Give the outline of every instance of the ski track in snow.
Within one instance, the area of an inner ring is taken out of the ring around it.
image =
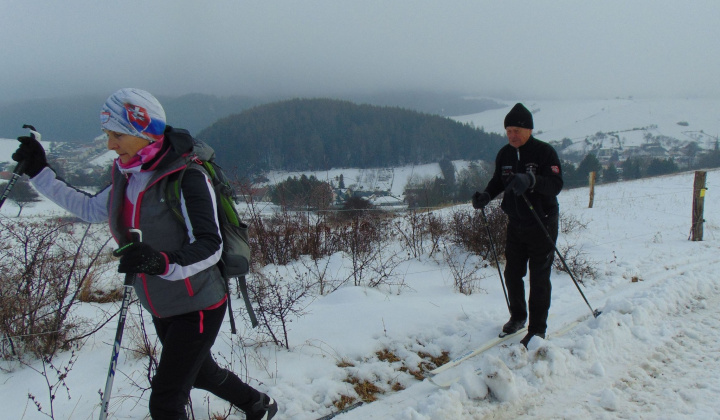
[[[706,246],[707,251],[691,255],[656,255],[635,271],[641,273],[640,281],[614,287],[613,299],[597,319],[590,318],[563,336],[552,338],[553,325],[549,339],[531,343],[528,352],[518,344],[501,345],[453,369],[464,373],[460,381],[447,389],[437,388],[425,381],[402,392],[336,417],[341,420],[390,418],[411,420],[532,418],[543,419],[720,419],[720,384],[714,368],[720,363],[720,287],[702,280],[715,276],[720,266],[716,247]]]
[[[583,418],[604,419],[625,418],[629,419],[642,418],[664,419],[695,418],[709,419],[720,418],[720,404],[717,400],[720,388],[715,372],[698,368],[703,365],[720,363],[720,346],[717,335],[720,325],[718,321],[720,298],[716,296],[710,300],[699,300],[696,305],[688,307],[686,312],[662,320],[670,325],[656,325],[658,330],[683,331],[673,335],[656,347],[646,347],[636,342],[629,346],[625,357],[609,355],[602,365],[587,366],[593,375],[578,376],[577,380],[560,388],[544,390],[524,396],[519,403],[502,405],[480,418],[489,419],[524,418],[547,419],[574,419]],[[708,375],[700,377],[696,376],[688,377],[686,372],[704,372]],[[588,394],[587,389],[593,389],[597,392]],[[662,395],[664,400],[657,400],[657,395]],[[577,388],[567,385],[578,384]]]

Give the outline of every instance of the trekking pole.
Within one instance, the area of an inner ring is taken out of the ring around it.
[[[134,281],[135,273],[126,273],[124,284],[124,293],[117,326],[114,344],[104,391],[102,398],[101,409],[99,419],[103,420],[107,419],[109,412],[109,407],[110,397],[120,350],[124,327]],[[138,229],[129,229],[133,241],[142,242],[142,232]]]
[[[499,262],[491,232],[489,226],[488,220],[485,211],[484,206],[481,210],[484,220],[488,236],[493,254],[500,279],[508,309],[510,312],[510,305],[508,295],[501,270],[499,264]]]
[[[11,178],[0,197],[0,209],[16,183],[21,176],[22,172],[27,162],[23,161],[18,163],[13,171]],[[33,126],[25,124],[22,128],[29,128],[31,135],[35,140],[39,141],[41,140],[41,136],[39,132],[37,132]]]
[[[562,262],[564,267],[570,276],[585,302],[590,309],[594,317],[597,318],[602,312],[598,310],[594,310],[588,301],[581,288],[557,247],[555,244],[547,229],[542,222],[542,221],[524,192],[522,196],[535,218],[538,223],[548,239],[553,246],[555,251]]]

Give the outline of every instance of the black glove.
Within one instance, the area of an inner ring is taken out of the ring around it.
[[[477,209],[481,209],[485,207],[491,200],[489,193],[485,192],[479,193],[481,192],[475,192],[472,197],[472,202],[473,208]]]
[[[516,195],[522,195],[528,189],[534,186],[535,180],[534,176],[530,173],[531,174],[523,173],[519,173],[511,176],[509,181],[505,189],[506,192],[512,191]]]
[[[157,275],[167,272],[167,261],[165,257],[162,253],[155,250],[149,245],[139,242],[135,242],[127,246],[114,251],[113,254],[116,257],[120,257],[120,263],[118,269],[118,273],[143,273],[151,275]]]
[[[22,168],[22,174],[27,174],[30,178],[34,177],[44,168],[48,165],[45,152],[42,146],[35,138],[28,136],[24,136],[16,138],[21,144],[12,157],[12,159],[20,164],[20,163],[24,162],[24,166]]]

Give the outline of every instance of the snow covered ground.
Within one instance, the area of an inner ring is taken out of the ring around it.
[[[514,339],[438,376],[438,380],[460,376],[460,380],[444,390],[403,370],[417,367],[422,352],[436,356],[447,350],[453,358],[495,337],[508,315],[496,268],[487,266],[479,271],[481,291],[468,296],[454,292],[452,272],[444,261],[424,256],[404,262],[394,270],[402,287],[376,289],[350,286],[308,301],[304,316],[289,323],[290,351],[274,346],[242,347],[256,336],[244,321],[243,301],[233,300],[241,335],[232,337],[229,327],[223,327],[214,348],[216,358],[254,386],[276,398],[281,406],[277,419],[311,420],[334,411],[332,404],[343,395],[356,396],[348,377],[369,381],[384,390],[377,400],[335,418],[340,419],[390,419],[413,420],[534,418],[547,419],[720,419],[718,367],[720,362],[720,200],[713,194],[720,184],[720,171],[709,171],[705,204],[705,241],[689,242],[693,180],[693,173],[596,186],[594,208],[588,208],[588,189],[564,190],[559,197],[562,213],[587,227],[560,236],[558,247],[570,244],[581,250],[597,271],[596,279],[586,279],[582,288],[592,307],[603,312],[596,320],[567,273],[553,273],[553,294],[548,340],[533,339],[527,351]],[[104,386],[115,328],[115,319],[83,345],[54,402],[55,419],[97,419],[100,391]],[[0,361],[0,401],[5,419],[46,419],[27,397],[33,393],[46,411],[50,408],[41,362],[31,362],[29,367]],[[147,385],[143,363],[122,350],[111,405],[112,419],[145,419],[148,396],[139,388]],[[549,133],[538,138],[574,137],[569,120],[592,121],[599,108],[557,106],[555,112],[549,103],[527,105],[536,111],[536,128]],[[667,128],[686,120],[693,128],[702,111],[679,115],[677,107],[658,120],[628,119],[628,124],[586,125],[583,134],[632,126],[668,121]],[[227,410],[227,404],[204,392],[192,391],[195,418],[204,419]],[[99,318],[116,311],[120,303],[84,305],[78,315]],[[477,125],[494,132],[507,110],[497,110],[495,116],[467,116]],[[63,214],[61,210],[48,202],[23,210],[23,217]],[[337,255],[327,260],[328,275],[340,275],[349,263]],[[139,310],[133,305],[123,344],[130,346]],[[0,161],[8,160],[16,141],[0,141]],[[0,217],[14,218],[18,208],[8,201],[0,211]],[[63,352],[54,359],[55,366],[65,366],[72,355]],[[577,319],[583,322],[563,335],[552,334]],[[376,353],[385,349],[398,357],[398,361],[381,360]],[[718,130],[718,117],[701,117],[709,120],[703,130]],[[617,101],[610,101],[618,119],[624,114]],[[123,281],[112,269],[105,275],[115,282]],[[232,413],[230,420],[242,419],[242,415]],[[559,115],[549,124],[546,115]],[[446,215],[455,209],[437,210]],[[413,172],[432,172],[415,168]]]
[[[720,363],[720,242],[719,201],[712,193],[720,182],[720,171],[708,172],[704,242],[689,242],[693,173],[595,187],[595,206],[588,209],[588,189],[565,190],[559,196],[562,212],[587,226],[559,238],[558,247],[569,243],[581,248],[598,272],[595,280],[586,280],[583,289],[591,305],[603,313],[594,320],[568,274],[553,273],[553,299],[547,340],[534,339],[528,352],[514,339],[440,375],[438,379],[460,375],[459,381],[445,390],[402,371],[402,366],[417,367],[420,352],[436,355],[446,349],[452,358],[493,338],[508,315],[496,270],[492,267],[481,269],[481,292],[466,296],[453,291],[451,271],[445,263],[426,257],[410,260],[397,268],[405,287],[381,290],[349,286],[308,302],[305,315],[289,324],[290,351],[275,347],[245,348],[224,327],[214,349],[217,357],[253,385],[277,398],[281,407],[277,419],[314,419],[332,411],[331,404],[343,395],[356,396],[348,377],[368,380],[384,390],[378,400],[336,417],[346,419],[568,418],[706,419],[720,418],[718,367]],[[104,385],[115,327],[114,321],[86,342],[66,379],[69,392],[59,391],[54,406],[56,419],[93,419],[98,415],[99,391]],[[48,408],[45,379],[33,369],[2,363],[0,394],[5,419],[45,419],[26,397],[32,392]],[[148,397],[132,382],[145,383],[142,361],[131,359],[126,351],[121,353],[111,408],[114,419],[144,419]],[[196,418],[207,419],[209,412],[221,412],[227,405],[204,392],[192,391]],[[85,316],[114,312],[119,304],[83,306]],[[244,339],[254,336],[243,323],[242,301],[233,301]],[[580,318],[583,322],[562,336],[553,336],[553,332]],[[393,362],[380,360],[375,352],[387,349],[401,360]],[[50,204],[27,209],[27,214],[52,212]],[[340,271],[343,261],[336,255],[328,261],[330,269]],[[12,217],[17,210],[8,202],[2,210],[3,217]],[[59,367],[68,361],[69,354],[60,354],[54,361]],[[132,309],[131,319],[137,319],[137,308]],[[235,413],[229,419],[243,418]]]

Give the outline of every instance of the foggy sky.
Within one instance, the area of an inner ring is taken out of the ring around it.
[[[91,0],[0,0],[0,102],[48,97],[94,93],[110,94],[121,87],[140,87],[158,95],[178,95],[195,92],[217,94],[325,96],[341,93],[375,93],[390,90],[420,89],[522,99],[644,97],[719,97],[720,89],[720,0],[601,0],[595,1],[491,0],[462,1],[324,0],[144,0],[105,1]]]

